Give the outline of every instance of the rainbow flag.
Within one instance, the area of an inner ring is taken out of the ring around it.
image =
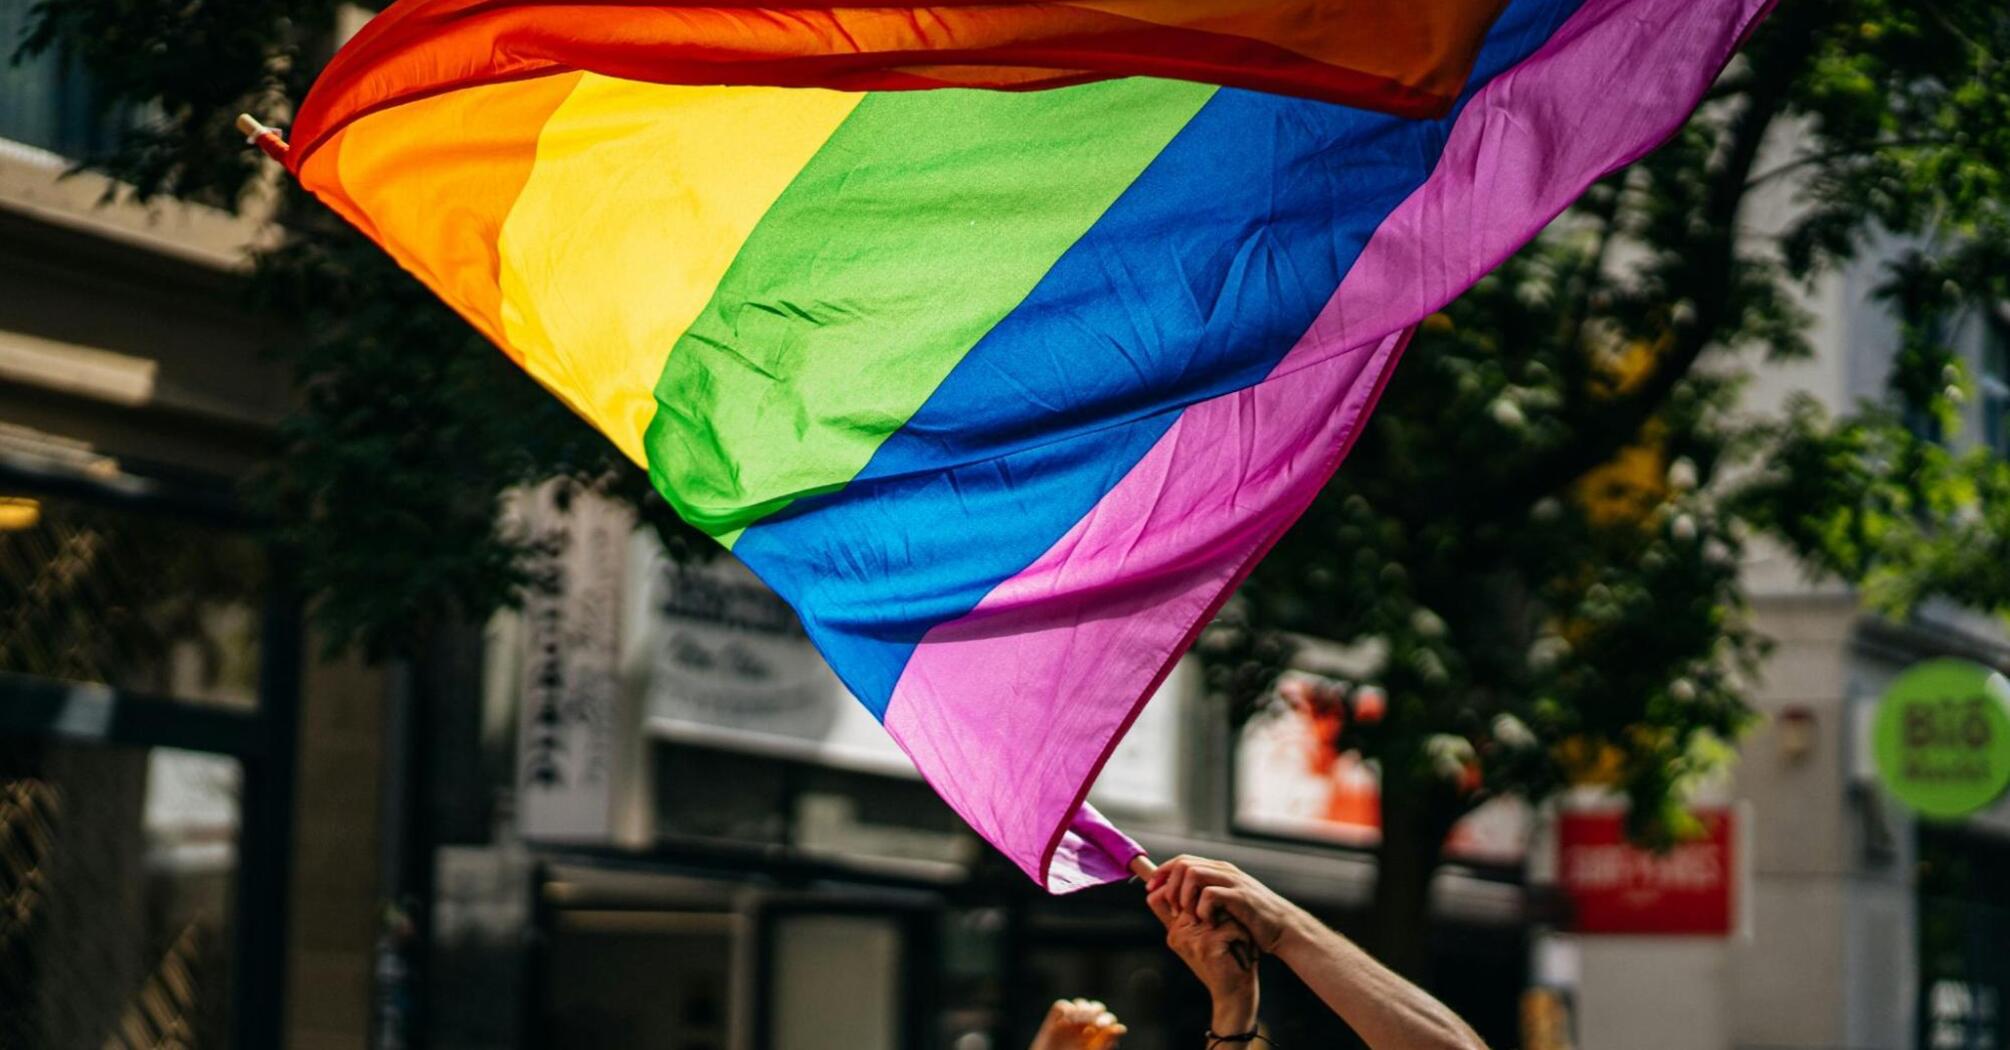
[[[1594,180],[1652,149],[1685,119],[1770,0],[1324,0],[687,7],[482,0],[402,0],[343,49],[300,110],[288,163],[306,187],[354,223],[630,456],[688,521],[715,536],[791,603],[830,664],[966,821],[1052,892],[1119,879],[1139,848],[1083,803],[1087,789],[1141,705],[1232,590],[1342,462],[1414,326],[1523,244]]]

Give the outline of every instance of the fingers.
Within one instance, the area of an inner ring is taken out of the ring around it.
[[[1148,890],[1155,892],[1162,890],[1167,892],[1176,912],[1189,910],[1191,906],[1186,899],[1186,886],[1209,861],[1189,855],[1180,855],[1159,866],[1147,881]]]
[[[1094,1050],[1098,1048],[1110,1050],[1128,1030],[1100,1000],[1077,998],[1057,1000],[1051,1006],[1033,1046],[1034,1050]]]
[[[1146,903],[1153,914],[1162,924],[1170,928],[1175,920],[1171,895],[1166,889],[1161,888],[1152,891],[1146,895]]]
[[[1168,879],[1181,872],[1197,869],[1210,870],[1225,873],[1239,871],[1234,866],[1225,862],[1187,854],[1181,854],[1159,865],[1146,880],[1149,888],[1156,888]]]
[[[1181,913],[1194,911],[1197,907],[1201,893],[1208,887],[1228,884],[1228,875],[1205,864],[1191,864],[1182,868],[1175,892],[1175,909]]]
[[[1050,1007],[1037,1032],[1031,1046],[1031,1050],[1055,1050],[1057,1041],[1068,1027],[1070,1003],[1066,1000],[1056,1000]]]
[[[1219,908],[1213,921],[1204,920],[1197,911],[1176,917],[1168,927],[1167,945],[1183,957],[1204,958],[1212,956],[1232,956],[1239,961],[1260,954],[1260,947],[1253,933],[1227,909]]]
[[[1067,1003],[1068,1011],[1067,1020],[1071,1023],[1084,1028],[1104,1027],[1116,1023],[1116,1018],[1101,1001],[1077,998]]]
[[[1171,906],[1176,914],[1180,909],[1179,901],[1181,889],[1191,870],[1190,865],[1180,863],[1184,858],[1178,858],[1162,866],[1157,873],[1163,876],[1159,881],[1158,891],[1164,892]]]
[[[1182,854],[1159,866],[1146,883],[1149,892],[1167,891],[1176,914],[1190,912],[1197,909],[1201,893],[1210,886],[1237,888],[1246,877],[1231,864]]]
[[[1075,999],[1071,1005],[1073,1023],[1082,1030],[1081,1034],[1090,1046],[1111,1046],[1116,1038],[1127,1031],[1103,1002],[1096,1000]]]
[[[1246,902],[1242,891],[1221,885],[1211,885],[1203,888],[1198,895],[1195,911],[1201,922],[1211,925],[1219,924],[1223,919],[1232,917],[1237,906]]]
[[[1169,888],[1162,888],[1146,896],[1148,906],[1167,931],[1167,945],[1178,952],[1201,943],[1209,927],[1194,911],[1177,911]]]
[[[1177,897],[1179,910],[1183,912],[1193,912],[1197,906],[1199,895],[1206,886],[1210,884],[1209,878],[1212,873],[1198,866],[1193,866],[1181,881]]]

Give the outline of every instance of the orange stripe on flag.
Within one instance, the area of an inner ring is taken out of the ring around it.
[[[529,178],[543,126],[581,79],[577,74],[498,83],[428,97],[362,117],[300,165],[301,183],[385,248],[400,265],[417,276],[515,360],[522,361],[522,351],[507,341],[501,310],[498,240],[504,223]]]

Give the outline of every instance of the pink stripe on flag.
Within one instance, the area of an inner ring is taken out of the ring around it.
[[[1140,848],[1081,802],[1111,749],[1201,626],[1329,479],[1365,420],[1413,325],[1457,295],[1532,237],[1595,180],[1646,153],[1680,126],[1770,0],[1588,0],[1537,53],[1481,90],[1462,113],[1431,176],[1378,229],[1319,317],[1266,381],[1189,407],[1144,458],[1060,541],[1032,565],[994,589],[969,615],[931,630],[911,657],[889,703],[884,723],[934,788],[979,832],[1053,893],[1119,880]],[[1659,82],[1638,74],[1643,65],[1670,70]]]
[[[1061,541],[1027,569],[993,590],[974,612],[926,634],[895,689],[883,723],[931,783],[966,820],[1054,893],[1122,879],[1127,861],[1142,851],[1086,806],[1076,809],[1087,786],[1142,705],[1137,696],[1111,696],[1108,683],[1150,682],[1147,698],[1219,604],[1330,477],[1367,415],[1408,330],[1391,335],[1371,353],[1331,355],[1290,384],[1266,382],[1189,407],[1136,467]],[[1014,696],[1015,704],[987,706],[971,702],[985,694]]]

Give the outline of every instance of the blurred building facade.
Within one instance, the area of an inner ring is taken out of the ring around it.
[[[1859,595],[1835,581],[1813,578],[1793,556],[1771,545],[1753,544],[1744,571],[1756,628],[1776,644],[1749,695],[1764,719],[1744,741],[1731,780],[1706,801],[1728,804],[1740,827],[1734,838],[1734,922],[1730,936],[1545,936],[1538,938],[1535,979],[1573,990],[1580,1047],[1600,1050],[2003,1050],[2010,1042],[2010,797],[1958,822],[1921,821],[1880,786],[1872,752],[1872,718],[1891,683],[1906,669],[1930,658],[1957,657],[2003,670],[2010,667],[2010,638],[2000,622],[1940,602],[1901,623],[1866,612]],[[1884,242],[1807,290],[1804,304],[1814,319],[1811,358],[1759,366],[1747,394],[1747,410],[1771,418],[1794,396],[1812,396],[1833,414],[1887,398],[1887,378],[1901,339],[1895,318],[1876,295],[1885,264],[1909,245]],[[1978,389],[1952,444],[1984,443],[2010,456],[2010,311],[1977,311],[1959,319],[1948,331]],[[1753,243],[1762,243],[1804,204],[1787,179],[1752,199],[1745,224]],[[1553,843],[1535,847],[1537,882],[1555,879]],[[1784,160],[1797,148],[1787,135],[1776,147]]]
[[[778,599],[733,565],[676,566],[617,509],[548,487],[523,494],[512,513],[553,540],[559,587],[442,654],[431,733],[413,742],[383,673],[314,659],[277,570],[234,486],[267,455],[288,394],[283,373],[258,352],[276,336],[235,304],[256,221],[183,206],[104,203],[109,183],[66,168],[106,133],[81,78],[52,58],[0,69],[0,591],[0,1047],[139,1045],[180,1024],[197,1046],[786,1049],[834,1047],[973,1050],[1023,1046],[1047,1001],[1066,994],[1104,998],[1132,1025],[1132,1050],[1195,1045],[1205,1003],[1128,886],[1051,899],[969,834],[837,683]],[[1868,767],[1868,713],[1899,670],[1936,654],[2010,666],[2001,630],[1955,609],[1930,609],[1904,625],[1867,616],[1847,589],[1807,580],[1790,557],[1765,551],[1747,569],[1760,629],[1779,643],[1753,694],[1765,714],[1721,800],[1738,821],[1734,924],[1726,935],[1553,934],[1524,885],[1553,877],[1545,819],[1508,809],[1467,824],[1434,891],[1436,987],[1497,1046],[1518,1045],[1517,998],[1532,981],[1568,991],[1578,1046],[1594,1050],[2001,1050],[2010,1045],[2010,803],[1954,825],[1921,825],[1882,794]],[[1373,876],[1373,776],[1322,746],[1312,707],[1283,709],[1237,733],[1183,667],[1150,706],[1093,797],[1160,857],[1191,851],[1230,858],[1344,930],[1361,926]],[[1814,290],[1816,356],[1757,376],[1754,410],[1806,390],[1836,409],[1881,392],[1896,332],[1872,298],[1873,261]],[[381,908],[394,880],[391,841],[416,806],[435,833],[432,939],[421,982],[410,982]],[[1980,387],[1967,434],[2010,452],[2010,326],[1978,315],[1962,331]],[[1290,980],[1265,988],[1281,1045],[1349,1045]],[[429,784],[392,784],[412,747],[433,752]],[[1314,648],[1304,670],[1345,679],[1350,660]],[[0,0],[0,39],[11,39],[28,3]]]
[[[56,55],[0,66],[0,1046],[30,1048],[166,1046],[352,1048],[367,1040],[378,890],[378,789],[385,683],[374,673],[310,658],[279,561],[237,494],[237,484],[272,452],[289,389],[280,366],[263,355],[277,334],[240,307],[242,275],[261,223],[200,208],[116,200],[116,185],[71,169],[74,159],[120,132],[125,116],[99,112],[88,79]],[[0,40],[18,41],[31,4],[0,0]]]
[[[239,305],[248,252],[269,232],[257,216],[121,198],[118,185],[72,166],[121,129],[94,105],[89,80],[56,55],[0,68],[0,1047],[402,1047],[953,1048],[1023,1046],[1053,997],[1093,994],[1124,1013],[1136,1048],[1187,1046],[1206,1023],[1205,1002],[1129,886],[1053,900],[974,837],[925,785],[814,653],[788,609],[742,570],[671,565],[622,513],[586,498],[527,492],[515,513],[556,540],[563,586],[475,636],[450,640],[425,671],[432,680],[320,659],[240,484],[271,456],[290,392],[282,367],[263,352],[286,335]],[[1235,771],[1238,742],[1183,668],[1133,731],[1095,796],[1158,856],[1194,851],[1232,858],[1345,928],[1360,921],[1373,877],[1358,821],[1332,820],[1303,769]],[[1442,972],[1472,976],[1447,993],[1491,1035],[1508,1039],[1526,951],[1515,858],[1486,857],[1448,872],[1440,886]],[[1341,1036],[1288,982],[1275,982],[1274,1007],[1308,1026],[1279,1033],[1302,1045]],[[431,922],[409,927],[400,893],[430,883]],[[0,39],[18,39],[30,0],[0,0]],[[1286,727],[1269,743],[1314,753]],[[1267,792],[1273,806],[1240,806],[1237,792]],[[413,693],[438,706],[413,719]]]
[[[1198,996],[1125,886],[1051,900],[973,838],[912,773],[809,648],[785,606],[740,569],[672,565],[615,510],[528,493],[519,509],[531,527],[563,536],[562,589],[490,629],[480,710],[455,719],[480,731],[482,757],[459,765],[488,771],[487,828],[441,855],[438,1046],[674,1046],[759,1050],[836,1045],[973,1049],[1022,1045],[1043,1002],[1060,995],[1098,995],[1124,1014],[1138,1049],[1187,1045],[1200,1022]],[[1755,544],[1745,573],[1757,628],[1776,645],[1750,692],[1764,720],[1744,742],[1733,775],[1697,799],[1720,828],[1722,926],[1706,915],[1692,932],[1574,933],[1554,890],[1561,826],[1577,806],[1489,812],[1457,831],[1435,898],[1434,986],[1498,1046],[1523,1045],[1517,1000],[1528,985],[1561,992],[1570,1015],[1552,1045],[1601,1050],[2000,1050],[2010,1047],[2010,802],[1956,823],[1919,822],[1877,785],[1870,757],[1870,720],[1888,684],[1909,665],[1944,655],[2010,668],[2010,641],[1996,622],[1935,605],[1902,623],[1868,614],[1850,589],[1810,577],[1786,552]],[[1350,655],[1313,645],[1285,689],[1309,693],[1235,732],[1186,669],[1171,678],[1092,797],[1159,856],[1193,851],[1232,859],[1345,930],[1359,925],[1373,877],[1373,774],[1323,743],[1316,692],[1358,670]],[[1885,254],[1877,252],[1808,291],[1813,357],[1758,370],[1747,407],[1770,416],[1795,392],[1839,410],[1882,395],[1898,332],[1873,292]],[[2010,454],[2010,317],[1976,314],[1957,333],[1978,387],[1962,437]],[[1287,979],[1266,986],[1282,1045],[1351,1045]],[[1797,205],[1785,184],[1756,199],[1754,236]]]
[[[939,800],[817,655],[786,606],[738,563],[676,564],[619,509],[550,485],[521,497],[514,514],[552,542],[556,589],[490,626],[481,713],[454,722],[477,726],[485,759],[457,765],[489,770],[494,831],[441,851],[431,1032],[436,1047],[910,1048],[1023,1046],[1052,998],[1081,995],[1105,999],[1131,1026],[1128,1048],[1186,1047],[1206,1025],[1204,993],[1172,956],[1132,884],[1052,899],[980,841]],[[1194,667],[1176,669],[1107,766],[1090,798],[1161,857],[1189,851],[1232,859],[1344,928],[1361,926],[1373,873],[1359,825],[1332,784],[1311,726],[1270,725],[1261,739],[1231,740],[1226,718],[1202,693]],[[1511,1045],[1527,947],[1516,845],[1505,854],[1476,848],[1439,881],[1441,989],[1502,1045]],[[1343,1045],[1344,1033],[1289,980],[1267,992],[1287,1045]]]
[[[490,1003],[506,987],[513,1012],[443,1005],[438,1045],[612,1047],[662,1040],[689,1048],[1016,1047],[1047,999],[1092,994],[1120,1009],[1139,1048],[1185,1045],[1199,1021],[1197,989],[1169,958],[1127,886],[1051,900],[975,840],[920,782],[810,649],[784,605],[740,568],[673,565],[615,509],[529,492],[517,508],[531,528],[560,537],[562,590],[491,626],[479,723],[492,783],[494,838],[451,848],[442,857],[440,987],[462,1004]],[[1436,895],[1435,986],[1499,1046],[1524,1045],[1516,999],[1529,984],[1564,993],[1568,1044],[1592,1050],[2003,1050],[2010,1043],[2010,800],[1957,823],[1919,822],[1878,785],[1870,758],[1870,720],[1890,681],[1912,664],[1944,655],[2010,668],[2010,641],[1996,622],[1935,605],[1901,623],[1866,613],[1855,592],[1811,577],[1787,553],[1755,544],[1745,574],[1758,629],[1776,644],[1749,695],[1765,719],[1744,742],[1733,775],[1695,800],[1712,815],[1724,868],[1706,878],[1725,912],[1687,932],[1569,933],[1571,905],[1555,905],[1559,828],[1579,806],[1483,811],[1456,832]],[[1345,930],[1359,925],[1373,876],[1375,797],[1372,773],[1326,745],[1317,694],[1356,670],[1352,654],[1311,645],[1281,691],[1290,702],[1234,732],[1185,667],[1168,681],[1091,797],[1161,856],[1188,851],[1231,858]],[[1877,253],[1811,290],[1813,358],[1761,369],[1749,391],[1751,411],[1771,415],[1791,392],[1809,393],[1837,411],[1881,394],[1898,333],[1874,295]],[[1958,333],[1979,387],[1963,437],[2010,448],[2010,320],[1976,315]],[[1267,986],[1284,1045],[1350,1045],[1286,979]]]

